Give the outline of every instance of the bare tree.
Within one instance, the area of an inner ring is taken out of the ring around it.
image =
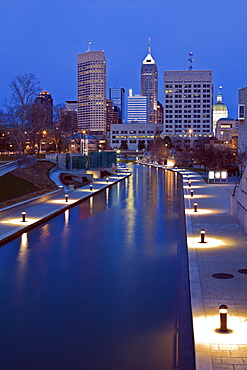
[[[41,89],[40,84],[35,75],[31,73],[26,73],[26,74],[15,77],[9,85],[11,89],[11,96],[9,101],[4,103],[7,109],[6,114],[7,117],[9,130],[16,143],[19,152],[24,152],[25,146],[32,119],[32,109],[34,100],[37,96]]]
[[[63,104],[59,104],[54,106],[53,111],[53,120],[47,128],[48,130],[48,139],[54,144],[56,153],[57,152],[59,152],[62,144],[63,144],[66,138],[69,134],[70,133],[65,130],[64,126],[60,120],[60,114],[63,109],[64,109],[64,105]]]
[[[156,162],[163,163],[164,163],[167,158],[169,154],[169,152],[168,143],[163,140],[165,139],[157,138],[155,140],[151,142],[148,146],[148,150],[151,154]]]

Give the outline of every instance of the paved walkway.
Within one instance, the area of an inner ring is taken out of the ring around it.
[[[22,209],[14,207],[11,207],[11,212],[5,212],[1,211],[0,228],[0,245],[2,245],[12,238],[17,236],[40,224],[71,207],[80,202],[84,199],[88,198],[120,181],[131,175],[130,173],[122,172],[108,177],[108,182],[105,178],[96,180],[92,183],[92,191],[90,188],[90,184],[74,190],[70,190],[66,189],[64,193],[57,194],[50,198],[34,205],[29,205],[27,201],[22,203]],[[22,211],[26,211],[25,222],[23,222]],[[66,203],[65,197],[66,193],[68,196],[68,200]],[[53,178],[57,177],[53,172]]]
[[[183,176],[188,248],[189,252],[189,263],[193,321],[195,342],[196,364],[196,370],[247,370],[247,237],[230,213],[230,198],[235,184],[206,184],[200,175],[193,172],[180,170]],[[216,332],[220,327],[219,305],[226,304],[228,308],[227,325],[229,332],[225,334]],[[211,275],[220,273],[232,275],[231,279],[219,279]],[[201,239],[200,234],[201,229],[205,229],[205,243],[200,243]],[[198,202],[198,212],[194,211],[194,202]],[[191,187],[188,186],[187,174],[191,182]],[[189,191],[193,189],[193,198]]]

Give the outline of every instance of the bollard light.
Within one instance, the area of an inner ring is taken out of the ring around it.
[[[201,229],[200,235],[201,237],[201,241],[199,242],[204,243],[205,243],[205,229]]]
[[[197,212],[197,209],[198,205],[195,201],[194,206],[194,212]]]
[[[227,306],[224,304],[223,304],[219,306],[220,320],[220,331],[222,332],[226,332],[228,331],[227,326]]]
[[[192,190],[190,192],[191,197],[193,197],[194,193],[192,188]]]
[[[26,222],[26,212],[24,211],[22,211],[22,222]]]
[[[68,194],[66,194],[65,197],[65,202],[68,202]]]
[[[91,185],[90,183],[90,191],[92,191],[93,187],[92,183]]]
[[[190,188],[191,186],[191,182],[189,180],[188,184]]]
[[[120,175],[118,172],[118,177],[119,179]]]
[[[106,180],[107,184],[109,180],[107,176]]]

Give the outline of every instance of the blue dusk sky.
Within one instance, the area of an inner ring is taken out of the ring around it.
[[[88,47],[88,40],[92,41],[91,51],[104,50],[107,63],[107,98],[109,87],[123,87],[127,90],[132,87],[134,93],[140,93],[140,70],[141,64],[147,53],[147,39],[151,37],[151,52],[157,64],[159,73],[159,100],[163,103],[163,71],[168,70],[188,70],[188,55],[191,50],[194,54],[194,70],[209,69],[213,71],[214,94],[216,99],[218,86],[222,86],[223,101],[228,107],[231,118],[237,118],[238,89],[247,87],[247,0],[98,0],[44,0],[40,1],[30,0],[2,0],[0,7],[1,81],[1,102],[10,96],[9,84],[14,77],[29,72],[34,73],[40,81],[42,89],[52,94],[55,104],[77,99],[77,55],[85,52]]]

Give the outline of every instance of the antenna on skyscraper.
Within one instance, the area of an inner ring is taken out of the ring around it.
[[[193,63],[194,61],[193,56],[193,52],[190,52],[189,55],[189,59],[187,60],[191,63],[190,64],[188,68],[189,70],[193,70]]]
[[[89,46],[93,43],[90,41],[88,41],[88,47],[87,52],[90,52],[91,50],[91,46]]]
[[[152,39],[148,38],[148,54],[151,54],[151,40]]]

